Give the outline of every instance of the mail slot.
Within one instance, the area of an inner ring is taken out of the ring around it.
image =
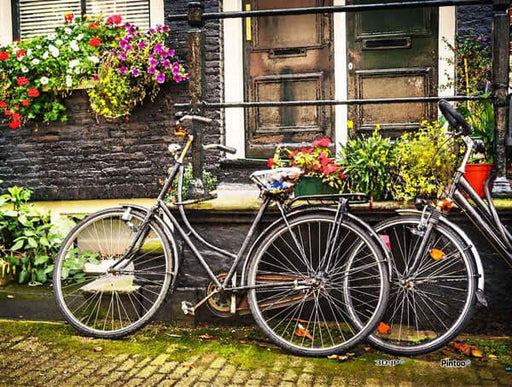
[[[307,48],[299,47],[301,48],[291,48],[273,49],[269,50],[269,58],[287,57],[302,56],[306,56],[307,54]]]
[[[405,37],[403,38],[390,38],[368,39],[363,39],[362,45],[364,50],[374,50],[397,49],[406,49],[411,47],[411,37]]]

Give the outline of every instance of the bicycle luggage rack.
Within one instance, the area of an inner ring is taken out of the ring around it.
[[[287,206],[290,206],[295,203],[300,201],[304,201],[309,204],[312,202],[319,202],[323,204],[330,203],[334,204],[338,203],[342,199],[346,199],[348,204],[354,205],[371,203],[371,198],[369,195],[362,193],[341,193],[339,194],[326,194],[312,195],[300,196],[293,199]]]

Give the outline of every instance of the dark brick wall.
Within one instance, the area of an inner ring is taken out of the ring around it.
[[[481,34],[489,38],[491,37],[492,23],[492,6],[486,5],[480,5],[476,6],[460,6],[456,8],[457,28],[457,33],[464,37],[473,32],[477,34]]]
[[[171,133],[174,120],[174,103],[188,101],[187,84],[168,84],[153,102],[147,101],[144,106],[137,108],[127,121],[108,122],[98,119],[91,113],[85,92],[77,91],[66,100],[69,121],[65,124],[39,125],[37,131],[35,126],[13,131],[0,123],[0,181],[0,189],[13,185],[22,185],[35,191],[34,199],[42,200],[153,197],[158,193],[158,178],[163,177],[171,159],[166,151],[167,145],[175,140]],[[221,96],[219,37],[219,23],[208,23],[205,29],[205,70],[206,100],[218,102]],[[187,23],[172,23],[169,43],[183,60],[187,58]],[[216,119],[215,125],[205,129],[205,143],[220,142],[220,114],[208,111],[209,116]],[[186,12],[187,0],[165,0],[165,14]],[[217,169],[220,155],[210,151],[206,156],[206,162],[210,169]],[[207,11],[218,11],[218,1],[203,1]]]

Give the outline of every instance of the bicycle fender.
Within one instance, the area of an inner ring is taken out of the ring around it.
[[[474,244],[464,231],[458,226],[452,222],[448,220],[445,216],[441,216],[439,220],[444,225],[454,230],[468,246],[473,256],[475,265],[479,276],[477,283],[477,290],[483,294],[484,290],[484,270],[480,255],[477,250]],[[400,215],[410,215],[421,216],[422,212],[417,210],[409,209],[402,210],[395,210]]]
[[[154,216],[153,218],[165,232],[168,241],[171,247],[173,255],[173,277],[169,287],[169,291],[168,294],[170,294],[174,291],[179,270],[180,261],[179,257],[177,244],[174,237],[174,231],[171,225],[166,222],[162,218],[158,216]],[[139,205],[127,204],[120,204],[121,208],[125,209],[130,208],[140,216],[144,217],[148,213],[149,209],[145,207]]]
[[[392,273],[391,254],[383,242],[376,233],[370,226],[353,215],[349,213],[345,214],[359,226],[369,233],[369,235],[377,241],[385,257],[387,263],[389,280],[392,281]],[[279,218],[261,232],[259,236],[251,246],[244,260],[241,272],[242,278],[241,284],[245,284],[247,270],[249,261],[254,251],[258,246],[266,235],[274,228],[278,226],[282,222],[282,218]],[[297,216],[305,214],[309,212],[326,212],[334,214],[338,211],[334,208],[319,206],[313,206],[305,204],[296,207],[291,212],[287,214],[287,219],[292,219]]]

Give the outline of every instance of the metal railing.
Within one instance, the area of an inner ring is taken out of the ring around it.
[[[331,100],[269,101],[211,102],[203,100],[202,86],[204,69],[203,64],[204,46],[202,38],[202,30],[206,21],[224,19],[300,15],[306,14],[363,12],[388,9],[421,8],[469,5],[493,5],[492,44],[492,90],[490,99],[493,103],[495,111],[497,178],[494,185],[493,193],[508,194],[512,193],[506,174],[505,145],[507,133],[507,121],[509,73],[510,23],[508,12],[511,0],[423,0],[421,1],[412,1],[366,4],[326,6],[314,7],[205,13],[202,4],[196,1],[188,3],[188,13],[168,16],[167,21],[187,21],[190,27],[188,34],[188,56],[190,79],[189,83],[190,103],[174,104],[177,109],[189,109],[197,113],[202,109],[243,108],[294,106],[317,106],[387,104],[429,102],[436,102],[442,99],[454,101],[478,100],[482,97],[456,95],[439,97],[435,96],[399,98],[386,98]],[[192,196],[199,196],[203,194],[201,180],[203,164],[203,158],[201,146],[202,130],[200,124],[196,124],[193,129],[197,139],[194,151],[193,164],[195,192],[191,192]]]

